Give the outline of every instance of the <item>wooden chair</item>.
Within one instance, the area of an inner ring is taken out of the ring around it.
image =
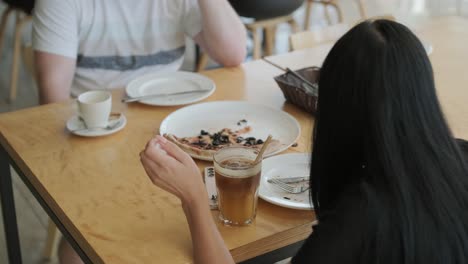
[[[2,51],[3,45],[3,41],[5,34],[6,26],[9,18],[13,13],[16,17],[15,22],[15,28],[13,50],[13,54],[11,70],[10,81],[10,91],[9,100],[13,102],[16,98],[17,92],[17,86],[19,70],[19,65],[21,54],[22,32],[24,26],[33,18],[28,14],[24,13],[23,10],[12,6],[8,6],[3,13],[0,23],[0,54]]]
[[[26,70],[35,78],[35,74],[34,57],[34,52],[33,48],[31,44],[27,44],[22,46],[21,51],[22,56],[23,60],[23,65],[24,65]]]
[[[361,18],[365,18],[367,17],[367,13],[364,5],[363,0],[356,0],[358,5],[359,11]]]
[[[328,11],[328,7],[333,7],[337,13],[338,17],[338,23],[342,23],[343,19],[342,12],[337,2],[337,0],[308,0],[306,4],[305,15],[304,28],[305,30],[309,30],[310,26],[310,20],[312,5],[315,4],[319,4],[324,5],[325,15],[326,19],[329,24],[333,24],[332,23],[329,12]],[[355,0],[358,6],[361,18],[366,18],[367,16],[363,0]]]
[[[275,43],[276,32],[277,26],[283,23],[286,23],[290,25],[291,29],[294,33],[298,31],[298,25],[292,15],[277,17],[269,19],[260,20],[249,23],[245,23],[247,30],[251,32],[253,40],[253,54],[252,56],[254,60],[260,59],[262,56],[268,56],[273,54]],[[209,59],[208,55],[206,53],[202,52],[198,63],[196,68],[197,72],[203,71],[206,67]],[[262,42],[261,33],[264,32],[265,44],[265,48],[262,53]]]
[[[346,24],[341,23],[330,26],[327,26],[323,28],[317,30],[311,31],[305,31],[294,34],[291,35],[289,39],[290,43],[291,50],[298,50],[307,48],[311,48],[317,45],[329,42],[333,42],[338,39],[348,31],[350,27]]]
[[[257,21],[245,25],[247,29],[252,32],[253,40],[254,44],[253,55],[253,59],[255,60],[259,59],[263,56],[268,56],[273,54],[277,26],[280,24],[285,23],[289,24],[293,33],[296,33],[298,30],[298,25],[292,15],[285,16],[269,19]],[[259,32],[263,32],[264,30],[265,44],[264,54],[262,54],[262,44]]]

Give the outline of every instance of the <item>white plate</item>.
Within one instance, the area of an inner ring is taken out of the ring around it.
[[[234,130],[238,130],[245,126],[238,126],[238,122],[243,119],[247,120],[247,125],[251,127],[251,132],[244,134],[243,138],[251,136],[265,140],[270,133],[274,139],[279,141],[281,146],[274,151],[266,154],[266,156],[270,156],[285,150],[297,141],[300,134],[300,126],[296,119],[283,111],[264,106],[243,101],[218,101],[198,104],[185,107],[172,113],[163,120],[160,127],[160,134],[173,134],[178,137],[192,137],[198,135],[203,130],[213,133],[225,128]],[[213,160],[194,155],[191,157],[207,160]]]
[[[308,210],[313,209],[313,205],[310,203],[309,192],[311,190],[298,194],[290,194],[274,186],[274,183],[269,183],[267,179],[274,178],[279,178],[302,177],[310,175],[310,154],[298,153],[291,154],[287,154],[271,157],[262,161],[262,175],[259,190],[259,197],[268,202],[284,207],[295,209]],[[308,186],[309,182],[304,182],[293,185],[300,185]]]
[[[87,137],[94,137],[103,136],[115,133],[121,130],[125,127],[126,123],[126,119],[125,115],[121,114],[119,118],[115,119],[109,120],[109,125],[111,126],[119,122],[121,123],[112,130],[98,129],[85,129],[85,126],[78,116],[74,116],[70,118],[67,122],[66,127],[70,132],[76,135]]]
[[[210,96],[215,90],[215,85],[213,81],[202,75],[188,72],[179,71],[177,72],[167,72],[150,74],[139,77],[129,83],[126,88],[126,92],[129,97],[137,97],[146,95],[157,94],[175,93],[179,92],[197,90],[209,90],[206,92],[183,94],[169,96],[153,97],[138,102],[149,105],[162,106],[171,106],[189,104],[202,100]]]

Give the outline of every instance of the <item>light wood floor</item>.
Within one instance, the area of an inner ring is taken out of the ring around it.
[[[46,232],[48,217],[15,172],[13,178],[15,199],[23,258],[23,263],[28,264],[47,263],[40,259],[46,237]],[[369,15],[394,14],[399,20],[411,23],[418,19],[425,19],[429,15],[435,15],[452,13],[457,14],[456,6],[457,0],[366,0]],[[18,99],[12,103],[7,102],[9,90],[10,70],[12,49],[13,19],[10,19],[3,50],[0,56],[0,112],[6,112],[34,106],[38,104],[37,90],[32,78],[21,64],[20,79],[18,87]],[[352,24],[359,18],[356,7],[351,0],[341,0],[345,21]],[[288,52],[288,42],[289,28],[281,25],[278,30],[276,53]],[[6,252],[2,218],[0,218],[0,263],[8,263]],[[315,8],[313,12],[311,22],[313,27],[324,25],[325,21],[320,8]],[[194,54],[189,50],[183,69],[188,70],[193,69]],[[29,41],[31,32],[30,27],[24,31],[24,40]],[[303,20],[303,10],[298,10],[296,14],[298,20],[301,24]],[[464,4],[460,13],[465,16],[468,12],[468,4]],[[6,6],[0,3],[0,14]],[[58,263],[55,258],[50,263]]]

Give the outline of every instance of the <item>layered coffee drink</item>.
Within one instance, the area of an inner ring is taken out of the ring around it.
[[[254,163],[258,151],[251,149],[238,147],[236,148],[225,148],[216,153],[214,159],[215,173],[215,177],[218,194],[218,204],[220,212],[220,218],[225,224],[232,225],[246,225],[251,223],[255,218],[257,206],[258,189],[261,175],[261,162]]]

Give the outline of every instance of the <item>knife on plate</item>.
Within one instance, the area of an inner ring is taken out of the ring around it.
[[[194,90],[178,92],[170,93],[166,93],[152,94],[141,96],[136,97],[124,98],[120,101],[122,101],[122,103],[126,103],[138,101],[146,99],[160,96],[162,97],[167,96],[178,95],[195,93],[199,93],[208,92],[212,90],[206,89],[203,90]]]
[[[306,176],[302,177],[298,177],[280,178],[274,178],[276,180],[281,181],[281,182],[290,184],[291,183],[297,183],[305,181],[309,181],[310,177],[309,176]],[[273,183],[271,179],[273,178],[270,178],[266,182]]]

